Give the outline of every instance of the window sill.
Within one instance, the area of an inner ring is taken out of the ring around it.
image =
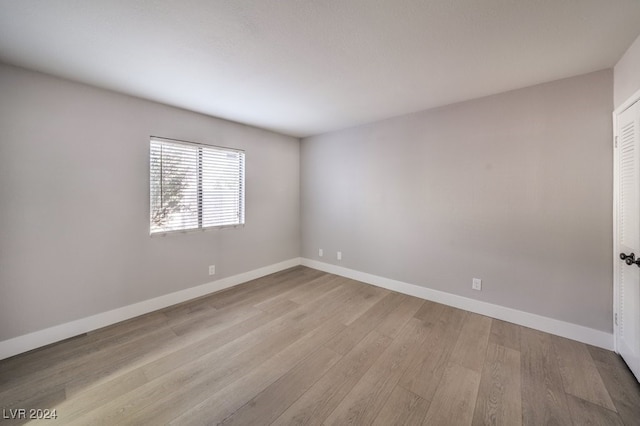
[[[200,233],[217,230],[221,230],[235,228],[244,228],[245,224],[243,222],[242,224],[228,225],[215,226],[203,228],[190,229],[182,230],[176,230],[150,233],[149,236],[153,238],[159,237],[163,237],[172,235],[183,234]]]

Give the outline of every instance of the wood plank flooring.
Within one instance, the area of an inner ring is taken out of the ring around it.
[[[399,425],[640,425],[640,386],[619,356],[614,353],[555,336],[303,267],[295,267],[236,287],[0,361],[0,424],[26,424],[30,419],[10,418],[27,409],[56,409],[57,419],[41,421],[45,424],[98,425],[176,424],[275,425]]]

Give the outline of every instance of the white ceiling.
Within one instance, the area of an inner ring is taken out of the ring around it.
[[[297,136],[312,135],[393,116],[611,67],[640,33],[640,0],[225,0],[0,0],[0,61],[21,66],[164,103]]]

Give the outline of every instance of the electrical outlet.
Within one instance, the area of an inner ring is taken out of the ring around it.
[[[480,291],[482,290],[482,280],[477,278],[473,278],[472,283],[472,289]]]
[[[210,265],[209,268],[209,275],[215,275],[215,265]]]
[[[323,257],[323,250],[321,247],[318,252],[319,257]]]
[[[342,260],[342,253],[343,252],[339,251],[337,253],[337,260]]]

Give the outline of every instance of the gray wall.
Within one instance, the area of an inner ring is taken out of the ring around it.
[[[612,332],[612,149],[611,144],[612,70],[603,71],[378,122],[373,124],[303,139],[301,155],[303,256],[386,277],[606,331]],[[470,290],[473,276],[483,280],[482,292]],[[336,261],[337,250],[343,251],[343,261]],[[323,248],[326,256],[318,258],[318,248]]]
[[[640,37],[638,37],[614,67],[614,106],[618,107],[636,92],[640,89]]]
[[[299,140],[250,127],[62,80],[14,67],[0,65],[0,341],[23,334],[197,285],[299,256],[300,251],[299,196]],[[149,238],[148,142],[150,134],[237,148],[246,150],[246,227]],[[208,264],[216,264],[217,276],[208,277]]]
[[[300,216],[302,220],[302,255],[311,258],[611,332],[612,289],[611,272],[611,154],[612,71],[600,72],[401,117],[303,140],[301,149],[297,139],[102,90],[10,66],[0,64],[0,341],[210,281],[206,266],[216,263],[217,279],[300,256]],[[164,136],[244,149],[247,153],[247,225],[243,228],[153,237],[148,236],[148,135]],[[616,100],[640,87],[639,80],[618,91],[621,62],[616,68]],[[483,292],[471,291],[471,277],[483,278]],[[335,251],[343,250],[343,261],[335,261]],[[326,250],[323,259],[317,256],[318,247]]]

